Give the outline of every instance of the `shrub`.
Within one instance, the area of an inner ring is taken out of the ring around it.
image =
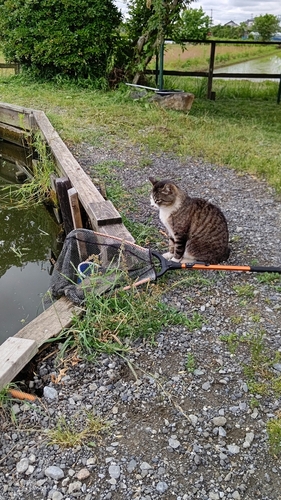
[[[114,52],[119,36],[117,31],[122,19],[121,13],[111,0],[53,0],[0,0],[0,30],[4,55],[8,61],[14,61],[20,63],[23,68],[31,70],[35,75],[47,79],[60,75],[78,79],[101,79],[108,75],[114,63]]]

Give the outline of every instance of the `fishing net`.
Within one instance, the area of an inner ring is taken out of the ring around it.
[[[153,256],[150,250],[113,236],[101,234],[88,229],[75,229],[68,234],[64,242],[62,250],[55,265],[51,279],[51,285],[50,290],[53,298],[58,298],[64,295],[76,304],[81,305],[85,298],[85,293],[90,290],[97,294],[101,294],[110,289],[120,286],[124,288],[143,283],[156,279],[156,274],[152,260]]]

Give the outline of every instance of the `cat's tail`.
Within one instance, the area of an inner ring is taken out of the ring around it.
[[[225,261],[227,261],[229,257],[231,252],[231,248],[229,247],[228,247],[224,255],[222,260]]]

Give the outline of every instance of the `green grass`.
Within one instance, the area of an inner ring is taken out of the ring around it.
[[[61,351],[62,357],[68,348],[77,349],[81,354],[89,359],[94,359],[98,353],[117,354],[123,354],[128,351],[131,341],[142,337],[154,345],[156,334],[164,327],[175,325],[182,325],[191,331],[202,326],[203,320],[199,313],[195,313],[190,317],[172,307],[165,304],[161,301],[162,290],[159,286],[151,285],[141,289],[134,287],[123,291],[123,286],[130,285],[130,279],[122,272],[122,287],[108,292],[103,295],[96,295],[97,283],[97,278],[100,282],[100,276],[92,276],[91,281],[91,287],[87,285],[84,313],[82,317],[74,317],[71,327],[61,334],[61,339],[65,338]],[[110,279],[110,271],[103,276],[102,280]]]
[[[189,115],[160,108],[146,100],[134,101],[130,98],[131,89],[126,86],[121,87],[119,91],[104,92],[81,88],[73,85],[33,82],[20,75],[12,77],[0,79],[0,88],[1,100],[8,103],[43,110],[62,137],[68,144],[86,142],[96,146],[103,145],[108,148],[119,151],[135,145],[143,149],[143,158],[135,168],[142,168],[151,153],[171,152],[181,157],[191,156],[199,157],[222,166],[232,167],[241,172],[265,178],[280,191],[281,187],[280,167],[281,163],[279,143],[281,126],[281,115],[276,99],[278,84],[274,82],[253,82],[215,81],[216,101],[206,100],[206,79],[183,78],[176,82],[171,80],[164,84],[174,88],[183,88],[195,93],[196,98]]]
[[[194,373],[194,372],[196,368],[196,361],[194,356],[192,353],[188,352],[186,356],[185,367],[186,371],[189,373]]]
[[[48,442],[49,445],[57,445],[61,447],[66,448],[84,445],[91,446],[96,446],[101,437],[102,434],[109,429],[110,425],[109,423],[89,412],[85,414],[77,415],[70,421],[66,417],[62,417],[57,420],[56,427],[47,430]],[[83,420],[83,429],[78,429],[77,422],[79,422],[79,427],[81,427],[80,420]]]
[[[280,397],[281,389],[281,378],[272,368],[273,364],[280,362],[280,353],[272,350],[266,344],[263,331],[256,331],[258,332],[249,333],[244,335],[240,335],[234,332],[229,334],[220,336],[221,341],[226,343],[231,354],[236,354],[243,345],[244,353],[244,357],[246,354],[248,358],[247,362],[242,364],[243,371],[246,378],[249,391],[253,395],[259,395],[265,397],[271,396]]]
[[[281,418],[279,415],[279,417],[269,420],[266,427],[267,431],[269,444],[271,453],[275,455],[280,455],[281,451]]]
[[[233,287],[238,296],[238,297],[253,298],[254,296],[254,286],[250,284],[245,284],[243,285],[237,285]]]
[[[32,175],[25,182],[21,184],[5,185],[0,188],[1,199],[0,204],[0,209],[8,206],[18,209],[23,209],[27,206],[31,206],[38,203],[47,202],[56,205],[56,195],[51,186],[50,176],[55,172],[55,165],[48,152],[46,143],[41,138],[39,135],[35,135],[33,146],[34,151],[38,158],[32,165]]]

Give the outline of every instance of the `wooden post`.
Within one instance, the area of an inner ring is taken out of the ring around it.
[[[74,229],[78,229],[83,228],[82,219],[79,205],[79,201],[78,194],[75,188],[68,189],[68,195]],[[83,236],[81,235],[77,241],[77,246],[79,257],[80,262],[84,260],[87,256],[87,247],[86,242],[83,241]]]
[[[59,204],[62,216],[65,231],[66,235],[74,229],[71,210],[68,195],[68,191],[71,187],[70,179],[66,178],[58,178],[55,183],[56,185],[56,190]]]
[[[210,99],[212,99],[212,86],[214,67],[215,55],[216,43],[215,41],[211,41],[210,61],[209,65],[208,82],[207,98]]]
[[[164,42],[160,45],[159,58],[159,73],[158,86],[159,90],[162,90],[163,88],[163,77],[164,59]]]
[[[281,75],[280,77],[279,84],[278,93],[277,100],[277,104],[280,104],[281,92]]]
[[[80,210],[78,194],[76,189],[75,188],[71,188],[69,189],[68,190],[68,197],[72,216],[72,220],[74,228],[74,229],[83,228],[82,219]]]

